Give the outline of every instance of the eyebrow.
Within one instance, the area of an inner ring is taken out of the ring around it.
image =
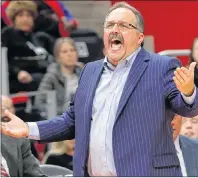
[[[115,23],[119,23],[119,22],[133,24],[131,22],[121,21],[123,20],[119,21],[115,21],[113,20],[111,21],[107,21],[105,22],[109,22],[113,23],[111,22]]]

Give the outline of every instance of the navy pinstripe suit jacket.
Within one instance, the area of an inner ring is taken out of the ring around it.
[[[173,117],[173,112],[189,117],[198,115],[198,91],[194,102],[191,106],[185,103],[179,91],[177,90],[172,78],[174,69],[181,65],[179,60],[165,56],[160,56],[156,54],[149,53],[142,48],[135,60],[128,76],[120,101],[113,130],[113,152],[116,170],[118,176],[181,176],[181,171],[179,161],[176,154],[172,136],[171,121]],[[86,175],[86,168],[88,156],[91,116],[92,118],[92,105],[95,92],[103,70],[103,60],[87,63],[81,75],[78,88],[75,95],[74,100],[67,111],[63,115],[44,122],[38,122],[39,131],[41,140],[46,141],[57,141],[76,138],[75,155],[73,159],[73,164],[74,176],[82,176]]]

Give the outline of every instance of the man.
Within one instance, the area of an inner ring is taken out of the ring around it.
[[[183,121],[181,130],[181,134],[191,138],[198,138],[198,116],[196,116],[192,118],[183,118]]]
[[[180,176],[181,172],[172,137],[171,127],[172,111],[184,116],[193,116],[198,114],[198,97],[197,90],[194,85],[193,78],[195,63],[192,63],[188,69],[181,67],[179,61],[176,59],[149,53],[140,47],[144,39],[144,22],[140,12],[126,3],[121,2],[112,7],[106,17],[104,25],[104,40],[106,55],[106,59],[86,64],[82,72],[74,99],[69,108],[62,116],[44,122],[30,123],[26,124],[20,119],[7,111],[5,111],[6,116],[10,118],[10,122],[2,125],[2,132],[15,137],[27,137],[45,141],[58,141],[75,138],[76,143],[73,161],[73,166],[74,176],[82,176],[86,175],[95,176]],[[154,102],[156,107],[152,107]]]
[[[28,140],[23,138],[17,139],[11,137],[3,134],[1,134],[1,164],[2,162],[1,169],[1,176],[22,177],[32,177],[32,176],[36,177],[45,176],[41,169],[40,169],[38,160],[33,156],[30,148],[30,144]],[[1,96],[1,108],[7,108],[11,113],[15,113],[15,110],[12,101],[9,97],[5,96]],[[3,113],[1,111],[1,115],[2,121],[6,121],[6,119]]]
[[[185,136],[179,135],[181,130],[182,124],[182,117],[176,114],[172,122],[171,122],[173,129],[173,138],[177,154],[179,159],[182,172],[182,175],[185,176],[198,176],[198,139],[191,139]]]
[[[7,16],[12,23],[12,27],[7,27],[2,30],[1,38],[2,42],[2,46],[7,48],[8,50],[7,54],[8,58],[9,75],[10,87],[10,92],[15,93],[21,91],[33,91],[37,89],[40,82],[43,76],[46,71],[46,67],[48,66],[52,59],[53,47],[53,38],[47,34],[43,32],[33,33],[34,25],[34,21],[37,15],[37,7],[35,1],[11,1],[6,9]]]

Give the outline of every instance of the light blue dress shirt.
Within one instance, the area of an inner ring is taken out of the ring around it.
[[[104,63],[104,70],[97,88],[93,103],[92,110],[92,119],[90,135],[89,155],[88,164],[88,171],[90,176],[116,176],[116,172],[113,155],[112,144],[112,133],[115,119],[118,106],[122,93],[124,87],[130,70],[135,59],[138,53],[141,49],[140,46],[137,50],[124,60],[122,61],[115,67],[108,62],[106,57]],[[38,127],[36,123],[30,122],[32,123],[28,123],[29,127],[29,138],[32,139],[39,140],[39,132]],[[192,104],[194,101],[196,93],[196,89],[191,97],[187,97],[182,94],[184,99],[187,104]]]

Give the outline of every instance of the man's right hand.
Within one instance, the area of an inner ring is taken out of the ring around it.
[[[1,132],[5,134],[6,135],[7,135],[17,138],[23,138],[28,136],[29,134],[29,128],[27,124],[22,120],[18,117],[7,110],[5,110],[4,113],[5,117],[9,118],[10,121],[8,122],[1,122]]]
[[[31,74],[30,75],[27,71],[23,71],[23,70],[19,72],[17,78],[18,78],[18,82],[19,81],[22,83],[29,83],[33,80]]]

